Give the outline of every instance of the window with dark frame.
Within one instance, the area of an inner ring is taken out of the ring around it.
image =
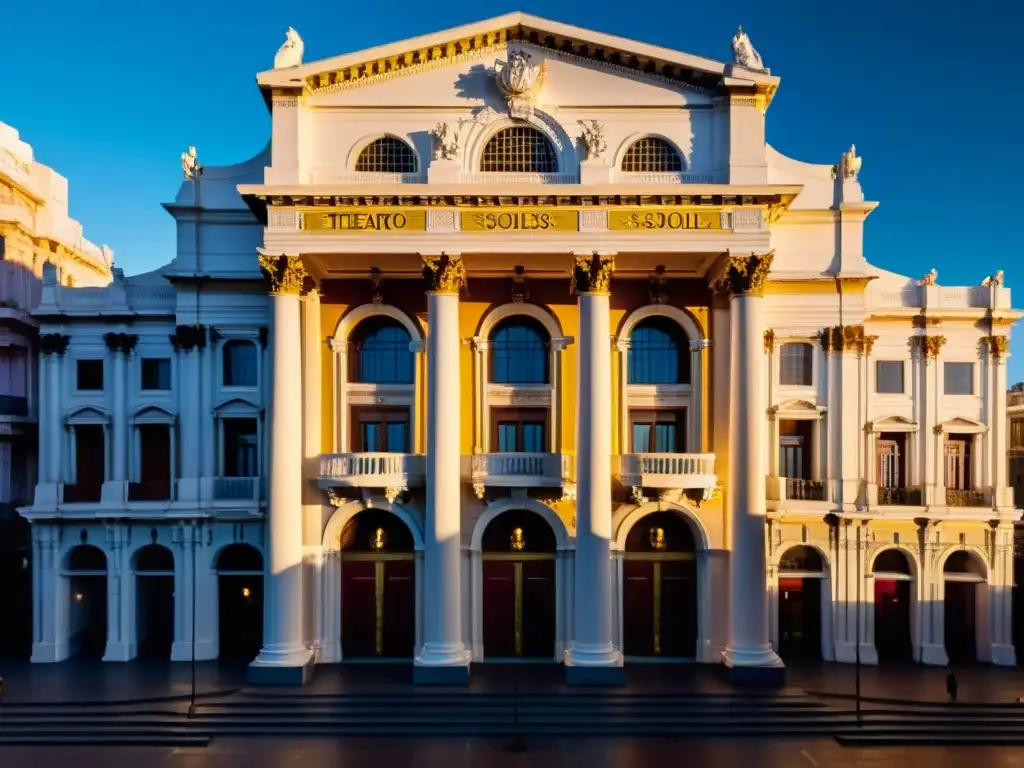
[[[414,355],[410,349],[411,339],[408,330],[393,318],[370,318],[359,324],[353,337],[353,347],[351,380],[355,382],[378,384],[412,384],[414,380]]]
[[[807,480],[811,479],[811,458],[813,427],[811,421],[799,420],[779,420],[779,477]]]
[[[223,422],[223,477],[259,477],[258,431],[257,418],[225,418]]]
[[[791,386],[811,386],[813,382],[813,347],[810,343],[802,342],[791,342],[780,345],[780,385]]]
[[[644,137],[633,143],[627,150],[622,161],[621,170],[627,172],[682,172],[682,161],[676,149],[663,139],[656,137]]]
[[[974,364],[967,362],[945,362],[944,367],[944,393],[948,395],[973,395],[974,371]]]
[[[1024,450],[1024,418],[1015,418],[1011,420],[1011,429],[1010,446],[1011,450]]]
[[[223,385],[231,387],[256,387],[258,379],[258,350],[255,343],[247,340],[234,339],[225,343],[222,350],[223,370]]]
[[[663,410],[654,410],[632,409],[630,413],[632,453],[685,453],[685,409]]]
[[[554,173],[558,171],[557,157],[551,143],[545,135],[535,128],[527,125],[516,125],[501,130],[489,139],[483,150],[481,161],[481,172],[532,173]]]
[[[876,392],[882,394],[904,394],[904,361],[876,361]]]
[[[677,384],[690,382],[690,362],[688,340],[682,329],[672,320],[662,317],[653,317],[640,322],[630,333],[627,357],[628,384]]]
[[[395,137],[382,137],[372,142],[361,151],[356,162],[356,172],[379,172],[412,174],[417,172],[417,158],[415,153],[407,143]]]
[[[546,430],[548,413],[546,409],[530,408],[517,409],[511,408],[494,408],[491,413],[492,427],[492,450],[502,453],[548,453],[546,445]]]
[[[165,391],[171,389],[171,362],[169,358],[142,358],[141,363],[141,389]]]
[[[398,453],[408,453],[410,449],[409,408],[389,408],[353,407],[352,412],[352,443],[354,452],[365,453],[381,452]]]
[[[76,365],[76,388],[80,391],[102,391],[104,387],[103,364],[103,359],[78,359]]]
[[[504,384],[540,384],[549,382],[549,344],[547,332],[538,322],[528,317],[516,316],[499,323],[490,335],[490,382]]]

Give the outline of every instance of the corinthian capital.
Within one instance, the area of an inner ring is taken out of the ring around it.
[[[466,283],[467,279],[467,272],[462,258],[458,256],[449,256],[443,253],[439,256],[433,256],[423,255],[423,277],[427,284],[427,292],[440,293],[459,293]]]
[[[301,261],[301,257],[284,255],[276,256],[259,255],[259,266],[272,295],[302,295],[308,290],[310,279]]]
[[[572,287],[574,293],[607,293],[610,289],[611,276],[614,270],[614,255],[603,255],[595,252],[591,255],[575,254]]]
[[[764,285],[767,279],[773,259],[773,254],[769,253],[760,255],[752,254],[748,256],[730,256],[726,270],[725,279],[732,294],[742,294],[763,295]]]

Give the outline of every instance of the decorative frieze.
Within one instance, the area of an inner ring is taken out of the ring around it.
[[[269,256],[260,254],[259,259],[259,266],[265,280],[272,295],[300,295],[306,293],[309,289],[311,281],[303,265],[300,257],[283,254],[279,256]]]
[[[120,352],[127,357],[133,352],[140,338],[135,334],[108,332],[103,336],[105,344],[110,351],[115,352]]]
[[[423,255],[423,277],[427,284],[427,292],[440,293],[459,293],[466,284],[467,280],[467,272],[462,258],[457,256],[449,256],[443,253],[438,256]]]
[[[575,254],[574,267],[572,282],[572,292],[577,294],[588,293],[607,293],[610,289],[611,276],[614,269],[614,257],[610,255],[603,255],[595,252],[591,255]]]
[[[768,277],[773,259],[773,252],[761,255],[753,254],[749,256],[734,256],[730,255],[724,278],[731,293],[738,295],[747,294],[759,296],[763,295],[764,285]]]
[[[207,339],[207,326],[201,325],[180,325],[176,326],[175,333],[169,335],[170,342],[175,351],[190,351],[194,349],[201,350],[206,347]]]
[[[50,355],[55,354],[59,356],[64,355],[70,342],[70,336],[57,333],[42,334],[39,338],[39,346],[40,354],[45,355]]]

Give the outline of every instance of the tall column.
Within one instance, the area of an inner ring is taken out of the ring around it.
[[[428,282],[426,486],[426,520],[424,540],[423,642],[414,659],[414,682],[418,684],[468,684],[471,653],[464,643],[462,629],[460,461],[460,429],[461,421],[460,374],[459,292],[467,279],[462,257],[442,255],[438,257],[424,256],[424,274]]]
[[[733,448],[725,501],[729,526],[730,574],[730,637],[723,658],[731,677],[739,681],[781,683],[784,678],[783,664],[771,647],[769,633],[765,535],[766,525],[765,449],[766,425],[762,366],[764,359],[763,288],[773,257],[768,255],[730,258],[726,278],[731,290],[730,443]]]
[[[990,478],[986,478],[982,485],[992,485],[993,506],[997,508],[1013,508],[1013,492],[1008,480],[1007,437],[1006,403],[1007,399],[1007,358],[1009,354],[1009,338],[1005,336],[991,336],[988,341],[991,370],[991,389],[987,399],[991,401],[989,428],[991,465],[992,469]]]
[[[312,653],[303,642],[302,525],[301,515],[303,446],[302,441],[302,350],[300,328],[300,294],[304,292],[308,279],[299,257],[283,255],[279,257],[260,257],[260,268],[269,284],[272,309],[271,341],[273,364],[271,413],[269,513],[266,542],[267,556],[265,598],[264,645],[249,669],[250,682],[295,685],[307,682],[312,672]]]
[[[704,377],[704,352],[710,345],[710,339],[695,339],[690,342],[691,366],[691,405],[689,417],[690,427],[687,443],[687,451],[693,453],[704,453],[704,416],[705,406],[703,381]]]
[[[171,342],[177,353],[179,425],[180,442],[182,447],[177,485],[177,497],[179,501],[194,501],[200,498],[201,453],[202,433],[200,398],[202,383],[201,374],[201,349],[205,346],[207,332],[204,326],[179,325],[171,337]]]
[[[944,457],[944,437],[940,423],[939,403],[941,402],[942,386],[940,352],[946,341],[945,336],[935,335],[924,335],[919,338],[921,366],[923,418],[919,428],[924,444],[924,465],[923,482],[924,504],[929,505],[945,505],[945,480],[942,469]]]
[[[574,629],[572,644],[565,655],[566,679],[569,684],[592,685],[622,684],[624,680],[622,653],[614,647],[612,630],[611,495],[611,343],[609,309],[609,293],[614,256],[595,253],[575,256],[573,286],[577,294],[580,336],[577,381],[577,479]]]

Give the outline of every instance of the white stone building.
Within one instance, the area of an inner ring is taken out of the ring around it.
[[[272,141],[261,155],[238,166],[200,169],[193,154],[183,157],[186,179],[169,210],[178,222],[178,258],[158,271],[98,289],[66,288],[48,277],[36,316],[47,344],[41,379],[41,476],[32,507],[36,605],[34,660],[58,662],[81,647],[120,661],[147,649],[179,659],[255,652],[254,680],[295,681],[318,663],[385,657],[411,660],[418,681],[464,682],[472,663],[515,656],[564,662],[570,682],[614,682],[633,657],[725,663],[736,676],[778,677],[786,658],[808,654],[839,661],[914,658],[931,665],[968,657],[1010,665],[1013,508],[1006,475],[1006,365],[1009,326],[1018,318],[1000,274],[964,288],[898,275],[868,263],[862,229],[876,203],[864,201],[853,147],[828,167],[785,158],[764,142],[767,111],[779,83],[741,32],[726,63],[516,14],[305,65],[294,32],[258,82],[272,116]]]

